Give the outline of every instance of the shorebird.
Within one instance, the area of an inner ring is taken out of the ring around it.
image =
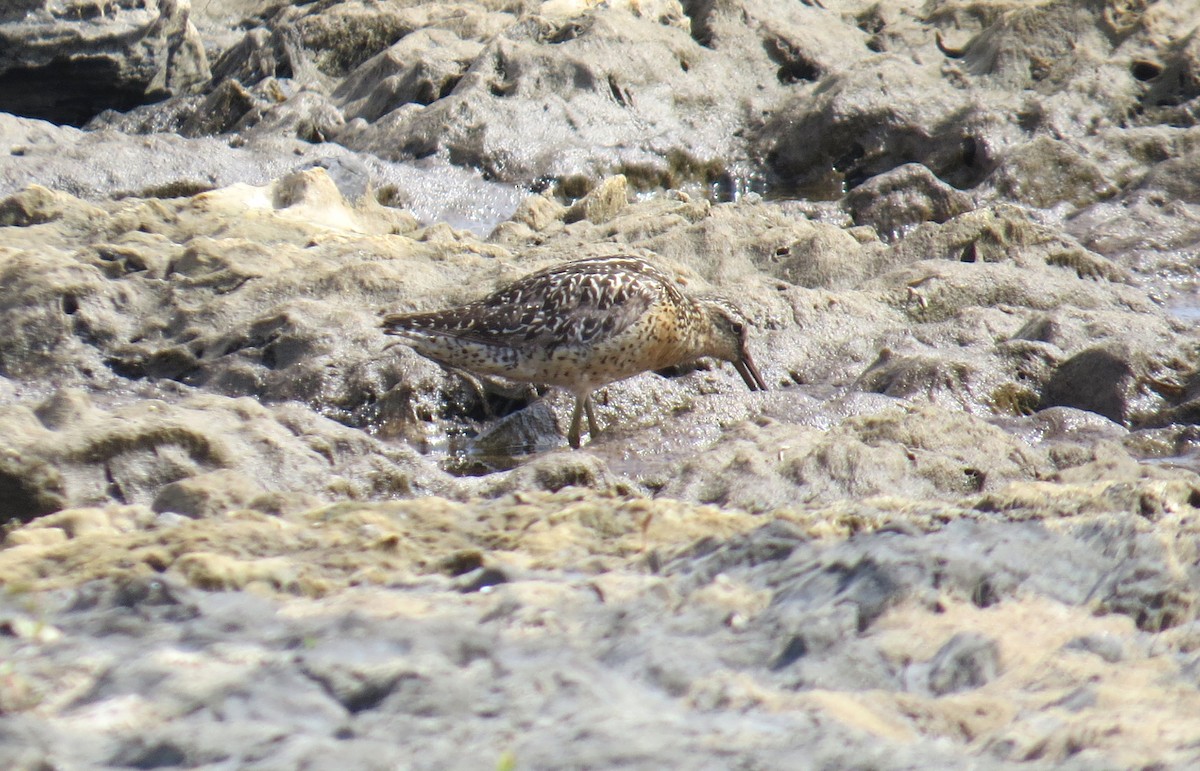
[[[596,389],[638,374],[712,357],[731,362],[751,391],[767,388],[748,351],[748,321],[741,311],[725,300],[693,298],[680,291],[673,281],[643,259],[627,256],[579,259],[532,273],[472,303],[439,311],[386,315],[381,322],[386,334],[398,336],[420,354],[451,369],[564,388],[577,398],[567,438],[572,448],[579,448],[582,416],[586,413],[590,436],[598,434],[591,395]]]

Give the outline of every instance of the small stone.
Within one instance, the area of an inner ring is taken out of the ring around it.
[[[935,655],[931,661],[928,682],[930,690],[938,696],[979,688],[994,679],[999,671],[999,648],[995,641],[975,633],[959,633],[952,637]]]

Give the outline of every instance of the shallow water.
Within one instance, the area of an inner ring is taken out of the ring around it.
[[[1168,313],[1178,319],[1194,323],[1200,323],[1200,295],[1195,292],[1189,292],[1169,300],[1166,307]]]
[[[486,180],[476,171],[451,165],[447,159],[434,156],[411,162],[389,163],[370,158],[374,185],[394,184],[405,197],[405,205],[424,225],[443,222],[454,228],[468,231],[485,238],[499,223],[508,219],[530,191],[515,186]]]

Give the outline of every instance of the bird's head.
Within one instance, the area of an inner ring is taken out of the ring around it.
[[[710,329],[704,355],[712,356],[732,363],[750,390],[767,390],[765,383],[749,352],[748,344],[750,323],[746,316],[733,304],[722,298],[709,298],[701,301],[701,305],[708,320]]]

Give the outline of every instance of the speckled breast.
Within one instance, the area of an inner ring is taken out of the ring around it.
[[[522,352],[521,361],[511,368],[509,377],[564,387],[574,390],[593,388],[627,378],[646,371],[678,364],[689,358],[676,319],[660,304],[622,332],[583,344],[565,344]]]

